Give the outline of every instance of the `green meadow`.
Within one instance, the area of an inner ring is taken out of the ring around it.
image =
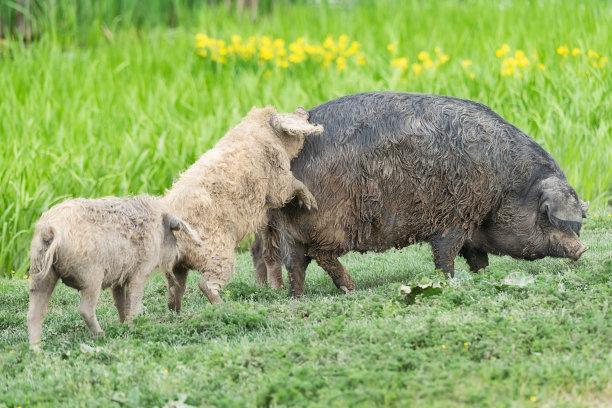
[[[488,1],[482,0],[309,2],[261,1],[256,20],[216,2],[109,0],[34,1],[28,17],[34,35],[25,41],[8,29],[23,2],[0,0],[0,20],[5,30],[0,45],[0,406],[480,406],[609,406],[612,402],[612,323],[609,300],[612,289],[612,120],[612,48],[612,3],[605,1]],[[119,324],[110,294],[102,293],[97,314],[106,336],[92,339],[77,311],[79,292],[58,284],[43,327],[43,355],[28,352],[26,327],[28,252],[35,222],[45,210],[68,197],[124,196],[139,193],[162,194],[178,176],[254,106],[273,105],[280,111],[308,108],[339,96],[373,89],[450,95],[484,102],[532,137],[556,158],[581,198],[592,202],[581,239],[590,248],[578,262],[556,259],[527,262],[497,256],[483,273],[470,275],[463,260],[457,260],[457,276],[440,295],[409,304],[399,291],[400,285],[436,277],[428,246],[416,246],[383,254],[348,254],[342,261],[356,280],[357,290],[348,297],[338,294],[330,279],[313,263],[307,272],[306,295],[298,301],[287,298],[287,292],[254,286],[249,253],[239,252],[236,273],[222,294],[225,304],[210,306],[197,288],[197,273],[191,273],[181,316],[167,312],[165,282],[157,272],[148,283],[143,314],[128,326]]]

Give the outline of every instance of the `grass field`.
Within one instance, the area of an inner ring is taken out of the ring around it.
[[[167,2],[154,0],[146,10],[133,1],[82,2],[92,9],[84,18],[73,0],[63,1],[61,10],[50,7],[38,23],[39,35],[28,44],[9,38],[0,40],[0,278],[0,312],[0,406],[38,405],[160,406],[184,396],[188,405],[322,405],[509,406],[609,406],[612,402],[612,327],[609,310],[612,269],[612,222],[609,217],[612,194],[612,75],[612,3],[604,1],[391,1],[308,4],[266,3],[256,23],[219,7],[178,7],[191,2],[178,0],[172,27],[166,25]],[[291,111],[297,106],[311,107],[340,95],[371,90],[390,90],[451,95],[482,101],[529,134],[556,158],[582,199],[593,202],[582,241],[591,248],[578,263],[551,259],[530,263],[497,257],[482,275],[463,273],[443,294],[409,306],[399,294],[399,285],[434,274],[428,247],[413,247],[383,254],[349,255],[343,260],[356,279],[358,291],[352,296],[338,296],[330,280],[314,265],[308,269],[307,294],[301,301],[287,300],[285,292],[253,287],[249,256],[240,253],[237,272],[224,293],[225,304],[211,307],[198,292],[195,273],[191,276],[183,314],[178,318],[165,310],[166,291],[161,276],[155,275],[147,286],[144,315],[128,327],[119,325],[109,292],[103,295],[97,312],[107,337],[92,340],[76,311],[78,293],[61,285],[52,299],[43,334],[45,357],[27,353],[26,330],[28,251],[34,224],[43,211],[67,197],[160,193],[253,106],[274,105],[278,110]],[[502,284],[509,275],[528,283],[524,287]],[[0,18],[17,3],[0,0]],[[117,4],[127,4],[118,16],[112,13]]]
[[[167,311],[165,282],[159,272],[147,284],[143,315],[128,326],[119,324],[109,291],[103,291],[96,314],[107,335],[93,340],[77,311],[79,296],[77,291],[60,284],[52,298],[43,330],[43,356],[28,352],[25,319],[28,301],[26,280],[0,280],[0,406],[161,406],[185,397],[184,403],[194,406],[463,406],[608,407],[612,402],[612,322],[609,305],[612,288],[612,218],[589,219],[581,236],[590,249],[577,263],[565,260],[518,261],[505,257],[492,257],[491,265],[483,274],[469,275],[465,261],[458,261],[456,278],[443,293],[409,306],[399,292],[400,284],[435,277],[429,247],[416,246],[383,254],[348,255],[342,260],[354,276],[358,290],[352,295],[341,295],[321,269],[313,265],[308,270],[305,296],[299,301],[287,299],[286,292],[252,286],[251,258],[244,252],[238,256],[237,272],[222,295],[226,303],[211,306],[197,288],[198,274],[190,274],[183,312],[179,317]]]

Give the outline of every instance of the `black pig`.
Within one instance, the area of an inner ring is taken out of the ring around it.
[[[354,281],[337,259],[349,251],[384,251],[392,247],[401,248],[417,242],[428,242],[432,245],[435,267],[453,276],[455,256],[461,254],[474,272],[488,265],[488,253],[532,260],[548,256],[578,259],[587,248],[577,239],[589,204],[580,200],[553,157],[531,138],[483,104],[446,96],[385,92],[370,92],[345,96],[322,104],[309,110],[311,123],[323,125],[324,133],[306,138],[303,149],[291,165],[292,173],[305,184],[314,195],[318,204],[318,212],[308,212],[291,203],[280,209],[268,211],[269,223],[256,240],[252,249],[256,270],[256,283],[270,280],[274,287],[282,284],[281,263],[287,267],[290,281],[290,296],[300,296],[304,290],[305,269],[313,258],[330,275],[338,288],[346,292],[354,289]]]

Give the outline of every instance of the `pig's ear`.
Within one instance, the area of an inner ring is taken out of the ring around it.
[[[202,245],[202,241],[196,232],[184,221],[180,218],[173,214],[169,213],[163,215],[163,224],[172,234],[176,231],[183,231],[198,245]]]
[[[580,204],[582,212],[582,218],[587,218],[588,211],[589,207],[589,201],[586,202],[580,201]]]
[[[575,196],[571,194],[571,188],[566,181],[555,177],[552,177],[541,181],[542,192],[540,199],[540,211],[546,215],[553,226],[569,228],[578,234],[582,224],[582,220],[584,211],[579,201]]]
[[[313,134],[319,134],[323,131],[323,127],[320,125],[314,125],[308,122],[309,114],[304,108],[298,107],[294,113],[275,114],[270,116],[270,126],[279,134],[284,134],[298,137]]]

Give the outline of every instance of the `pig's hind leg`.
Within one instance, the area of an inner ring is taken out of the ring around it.
[[[34,275],[31,279],[29,294],[29,308],[27,316],[27,320],[29,335],[30,347],[34,350],[39,350],[42,330],[42,325],[47,309],[48,304],[59,277],[59,276],[52,267],[41,279],[38,275]]]

